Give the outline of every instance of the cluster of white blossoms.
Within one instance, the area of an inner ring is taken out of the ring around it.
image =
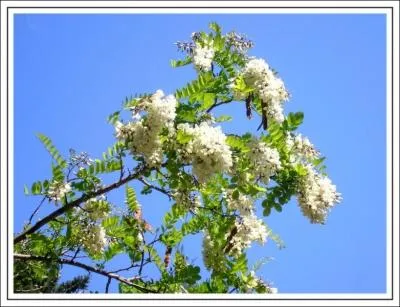
[[[106,234],[104,229],[102,226],[95,224],[89,224],[85,229],[80,240],[86,250],[91,254],[98,254],[104,251],[104,249],[107,244]]]
[[[271,176],[275,175],[282,167],[281,165],[279,153],[277,150],[268,146],[263,142],[259,140],[253,139],[249,144],[250,150],[248,153],[249,160],[254,169],[256,175],[263,183],[268,184]]]
[[[255,291],[253,290],[257,288],[262,288],[265,293],[275,294],[278,293],[278,289],[276,288],[271,287],[262,280],[261,278],[257,277],[254,271],[250,271],[250,273],[248,276],[244,276],[243,280],[245,281],[245,289],[249,292]]]
[[[267,117],[281,123],[284,119],[282,103],[287,100],[288,100],[289,96],[283,82],[279,77],[275,76],[274,72],[270,69],[268,64],[263,59],[251,58],[246,64],[241,74],[243,77],[247,85],[255,89],[256,93],[264,103],[264,110],[266,111]],[[243,93],[235,93],[235,98],[243,99],[246,95]]]
[[[228,171],[232,165],[232,153],[229,147],[226,143],[226,135],[222,132],[221,127],[214,127],[206,122],[202,122],[202,123],[193,127],[186,123],[178,125],[177,130],[181,130],[185,134],[191,136],[191,140],[187,143],[183,149],[178,149],[177,152],[186,162],[192,162],[193,172],[199,182],[204,183],[214,174],[219,172]]]
[[[226,197],[227,205],[228,209],[232,210],[236,210],[241,214],[239,215],[244,215],[251,214],[252,211],[254,207],[254,202],[252,198],[248,196],[241,193],[240,192],[236,200],[233,196],[233,191],[234,190],[230,189],[226,192]]]
[[[320,155],[319,151],[315,149],[314,145],[312,144],[308,138],[303,136],[299,134],[293,136],[292,134],[288,134],[286,138],[286,143],[289,150],[294,154],[295,158],[300,158],[300,159],[304,157],[310,159],[314,159],[319,157]]]
[[[332,184],[331,179],[316,172],[311,165],[306,165],[307,175],[302,180],[299,186],[298,195],[297,195],[300,208],[303,214],[310,219],[311,223],[317,223],[324,224],[328,213],[335,204],[341,202],[341,194],[336,191],[336,186]]]
[[[150,166],[161,164],[163,156],[162,145],[159,135],[165,127],[169,130],[173,129],[173,124],[176,114],[176,109],[177,103],[176,98],[172,95],[165,96],[163,91],[159,90],[149,98],[143,99],[135,109],[132,117],[137,120],[124,125],[120,122],[117,122],[115,127],[116,131],[116,137],[121,140],[125,140],[129,142],[133,153],[142,155]],[[139,113],[141,111],[147,112],[147,116],[143,119]]]
[[[257,241],[261,244],[264,244],[266,241],[269,233],[267,228],[263,221],[256,216],[252,210],[249,214],[243,215],[236,219],[235,224],[236,232],[233,236],[229,242],[232,246],[229,252],[230,255],[237,257],[241,255],[243,250],[249,247],[253,241]],[[227,239],[231,234],[226,234]]]
[[[68,192],[71,191],[71,187],[69,183],[55,181],[55,180],[51,183],[50,184],[47,193],[48,197],[53,200],[56,201],[61,201]]]
[[[265,244],[268,234],[268,229],[261,219],[258,219],[254,211],[254,200],[249,196],[239,193],[237,197],[233,197],[233,190],[228,190],[226,194],[227,207],[232,210],[236,210],[240,213],[235,222],[235,232],[232,237],[232,232],[225,235],[226,240],[230,238],[229,243],[231,246],[229,254],[235,257],[239,256],[242,252],[242,250],[250,246],[253,241],[257,241],[262,244]]]
[[[193,56],[192,54],[193,59],[193,63],[197,69],[204,71],[209,71],[211,68],[212,61],[215,53],[213,48],[211,47],[205,46],[203,47],[199,44],[197,42],[193,50]]]

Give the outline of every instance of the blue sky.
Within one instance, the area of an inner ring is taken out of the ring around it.
[[[169,65],[170,59],[181,57],[173,43],[179,40],[188,40],[193,31],[206,30],[209,21],[217,21],[225,31],[235,30],[246,35],[256,43],[251,55],[265,58],[270,65],[278,70],[292,96],[291,101],[286,104],[285,111],[304,111],[305,120],[299,131],[308,137],[327,158],[326,163],[330,177],[343,195],[344,200],[331,213],[325,226],[312,225],[301,214],[297,204],[293,201],[285,206],[282,213],[275,212],[264,221],[285,241],[286,248],[279,251],[272,241],[261,247],[255,245],[249,259],[253,262],[260,257],[275,257],[272,261],[262,267],[258,274],[270,281],[283,293],[365,293],[386,292],[386,39],[386,21],[384,15],[287,14],[283,15],[256,14],[252,15],[65,15],[15,15],[14,58],[15,89],[14,94],[14,140],[15,230],[19,232],[20,227],[37,205],[39,199],[23,196],[23,185],[50,177],[50,158],[34,134],[40,132],[50,137],[62,153],[67,155],[69,148],[88,152],[93,157],[98,157],[113,141],[113,128],[106,123],[106,117],[119,108],[125,96],[162,89],[170,94],[196,76],[192,66],[173,70]],[[234,104],[220,111],[233,115],[235,121],[225,126],[228,131],[255,131],[260,121],[246,119],[242,105]],[[145,217],[155,225],[159,225],[163,210],[168,209],[168,203],[157,194],[147,198],[140,195]],[[199,238],[195,237],[185,241],[185,251],[194,258],[198,251]],[[94,290],[104,291],[106,280],[96,276],[91,285]],[[67,269],[63,278],[69,277],[80,270]],[[117,202],[122,202],[122,195],[117,193],[111,197]],[[42,216],[52,209],[48,207],[42,211]],[[110,289],[117,290],[114,282]]]

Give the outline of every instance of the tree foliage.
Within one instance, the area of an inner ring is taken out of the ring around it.
[[[48,136],[37,134],[52,159],[52,176],[24,187],[24,193],[42,200],[23,230],[14,238],[14,291],[21,293],[72,293],[88,291],[89,275],[78,276],[60,284],[59,277],[63,266],[72,265],[107,278],[106,293],[111,280],[117,280],[120,293],[273,293],[277,290],[254,273],[267,260],[262,259],[252,267],[248,262],[247,253],[254,241],[264,244],[270,239],[282,248],[284,242],[267,226],[265,217],[283,212],[285,206],[293,197],[297,199],[302,213],[313,223],[324,223],[331,208],[340,201],[340,195],[327,176],[323,163],[325,159],[308,139],[297,132],[304,119],[303,112],[284,114],[283,105],[290,96],[278,74],[265,61],[247,55],[254,42],[235,32],[223,34],[219,24],[210,23],[210,32],[194,32],[190,41],[177,43],[178,49],[184,53],[184,58],[170,61],[173,67],[195,66],[197,77],[167,97],[161,90],[125,98],[122,109],[112,112],[107,121],[114,126],[116,139],[100,158],[93,159],[87,154],[71,150],[68,157],[63,157]],[[224,134],[222,122],[234,120],[228,113],[214,118],[213,112],[220,106],[231,103],[242,103],[244,116],[259,118],[261,131],[251,131],[244,134]],[[149,225],[143,213],[151,214],[151,210],[158,210],[155,204],[139,203],[132,181],[142,184],[141,194],[162,193],[171,204],[159,225]],[[201,260],[193,261],[185,255],[183,247],[185,238],[192,235],[202,235]],[[107,263],[122,254],[129,258],[129,267],[112,271],[107,269]],[[125,202],[120,204],[109,202],[107,194],[118,189],[124,189]],[[43,202],[47,202],[54,207],[54,212],[40,219],[36,217]],[[103,180],[106,175],[116,179],[112,184],[105,185]],[[264,217],[258,217],[255,210],[260,205]],[[146,271],[155,269],[159,272],[148,275]]]

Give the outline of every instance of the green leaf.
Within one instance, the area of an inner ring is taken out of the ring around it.
[[[214,103],[215,95],[214,93],[204,93],[203,99],[204,101],[200,109],[202,110],[206,110],[211,107]]]
[[[302,112],[298,112],[294,113],[290,112],[292,113],[289,113],[283,124],[283,127],[288,130],[292,131],[298,128],[302,123],[304,118],[304,114]]]
[[[189,143],[193,138],[194,137],[190,134],[189,134],[182,130],[178,130],[177,133],[177,139],[178,143],[183,144],[181,145]]]
[[[108,116],[107,121],[109,123],[113,125],[115,125],[115,124],[119,119],[120,111],[117,111]]]
[[[221,28],[216,22],[213,22],[209,23],[209,28],[216,33],[219,34],[221,33]]]
[[[24,187],[24,193],[25,195],[29,195],[29,190],[27,186],[25,184]]]
[[[58,151],[55,147],[50,139],[46,136],[42,134],[38,133],[37,136],[42,143],[53,158],[58,164],[61,168],[65,168],[67,165],[67,163],[62,157]]]
[[[39,181],[32,183],[31,192],[34,196],[35,195],[41,194],[42,189],[42,185],[40,181]]]
[[[171,67],[175,68],[184,66],[190,64],[192,62],[192,58],[188,56],[185,59],[181,60],[171,60],[170,63]]]
[[[220,116],[216,118],[215,117],[215,122],[224,122],[231,121],[232,119],[232,117],[228,115],[222,115]]]
[[[127,185],[126,186],[126,199],[127,205],[131,213],[135,212],[139,207],[139,204],[136,197],[136,194],[133,188],[132,188]]]

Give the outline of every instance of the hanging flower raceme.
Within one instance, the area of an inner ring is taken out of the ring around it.
[[[303,136],[300,134],[294,135],[296,134],[288,134],[286,138],[286,144],[289,150],[294,158],[295,161],[298,161],[304,159],[304,158],[309,159],[315,159],[319,157],[320,155],[319,151],[315,149],[314,145],[312,144],[308,138]]]
[[[201,124],[193,126],[185,123],[177,126],[178,133],[180,132],[190,137],[190,141],[185,144],[183,148],[177,150],[178,154],[186,161],[192,163],[193,168],[193,172],[197,177],[199,182],[205,182],[214,174],[220,172],[228,171],[232,165],[232,153],[228,145],[225,143],[226,137],[219,126],[215,128],[206,122],[202,122]]]
[[[238,78],[243,78],[246,86],[253,90],[263,102],[262,106],[268,118],[278,122],[283,122],[284,118],[282,105],[284,101],[288,100],[289,95],[282,80],[274,74],[274,73],[269,67],[265,60],[256,58],[250,58],[241,72],[239,73]],[[248,96],[248,92],[243,92],[238,88],[236,83],[238,79],[234,78],[230,86],[233,90],[235,98],[240,100],[244,99]]]
[[[231,232],[226,234],[226,238],[228,241],[230,237],[229,245],[230,247],[227,252],[232,256],[237,257],[241,255],[243,250],[249,247],[253,241],[257,241],[261,244],[265,244],[269,232],[266,226],[260,218],[259,220],[252,210],[250,213],[242,216],[238,218],[235,222],[235,232],[233,236]]]
[[[116,136],[118,139],[127,141],[133,153],[142,155],[147,163],[151,166],[158,165],[162,162],[163,155],[161,138],[159,136],[163,129],[165,128],[169,130],[173,129],[173,124],[176,114],[176,110],[177,102],[174,96],[170,95],[166,97],[160,89],[156,93],[149,98],[142,99],[133,111],[133,117],[135,121],[130,122],[125,125],[118,121],[115,126],[116,132]],[[145,117],[140,116],[141,110],[147,113]]]
[[[194,48],[193,51],[193,62],[196,68],[202,71],[209,71],[211,68],[211,66],[213,59],[215,51],[212,47],[206,46],[202,47],[199,43],[196,43]]]
[[[260,180],[266,184],[268,184],[271,176],[275,175],[282,167],[281,166],[279,152],[275,149],[268,146],[263,142],[259,140],[254,139],[249,143],[250,150],[248,153],[249,160],[254,169],[254,173]]]
[[[303,177],[300,183],[298,191],[298,202],[303,214],[310,219],[311,223],[317,223],[324,224],[327,215],[333,206],[341,201],[341,194],[336,191],[336,186],[332,184],[331,180],[327,177],[317,173],[312,166],[308,165],[306,167],[307,171],[307,175]]]
[[[103,252],[107,243],[106,235],[105,231],[103,227],[95,224],[92,224],[87,226],[81,234],[82,235],[80,240],[84,247],[89,253],[93,255],[97,255]]]
[[[69,183],[59,182],[55,180],[49,185],[49,188],[47,192],[48,197],[53,200],[56,201],[61,201],[68,192],[71,191],[71,187]]]

